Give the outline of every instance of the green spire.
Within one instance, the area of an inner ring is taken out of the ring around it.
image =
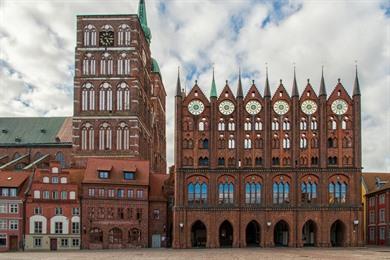
[[[145,2],[144,0],[140,0],[139,4],[138,13],[138,14],[142,29],[148,42],[150,43],[152,36],[151,37],[151,32],[147,24],[147,19]]]
[[[213,70],[213,76],[211,88],[210,97],[213,98],[213,97],[217,98],[217,91],[215,82],[214,71],[214,67]]]

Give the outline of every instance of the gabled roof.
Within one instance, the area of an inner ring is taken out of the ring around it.
[[[23,172],[7,171],[3,171],[5,172],[0,172],[0,187],[8,187],[17,188],[21,186],[29,177],[31,173],[29,172]]]
[[[9,146],[13,145],[17,146],[40,145],[49,145],[72,144],[72,117],[8,117],[4,117],[0,119],[0,146]]]
[[[135,160],[111,159],[89,158],[82,183],[97,184],[121,184],[144,185],[149,185],[149,161]],[[130,169],[135,169],[135,180],[124,180],[123,172]],[[100,179],[98,176],[98,170],[102,169],[110,169],[109,178],[107,179]]]
[[[362,174],[363,182],[367,192],[367,194],[376,192],[388,189],[390,189],[390,173],[385,173],[381,172],[383,173],[364,173]],[[383,184],[379,186],[378,185],[378,181],[384,182],[383,183]]]

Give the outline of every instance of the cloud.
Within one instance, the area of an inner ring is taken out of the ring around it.
[[[390,171],[390,72],[389,60],[390,52],[389,5],[387,1],[330,1],[276,1],[272,2],[251,0],[245,1],[177,1],[146,1],[148,20],[153,35],[151,47],[153,56],[158,60],[167,92],[167,144],[173,144],[174,108],[174,96],[177,73],[177,66],[181,67],[182,85],[189,90],[197,79],[205,93],[209,94],[213,65],[215,69],[218,91],[222,89],[227,78],[234,92],[236,90],[238,67],[243,71],[244,92],[249,88],[250,82],[254,79],[260,91],[264,90],[265,62],[269,66],[271,89],[275,90],[280,78],[284,83],[289,91],[292,85],[292,64],[296,63],[299,88],[302,92],[308,77],[315,89],[319,88],[321,66],[325,65],[325,79],[329,94],[340,77],[347,91],[352,92],[354,73],[354,61],[358,60],[360,81],[362,90],[363,162],[366,171]],[[0,116],[37,115],[55,116],[72,114],[74,46],[76,14],[136,13],[138,1],[116,0],[108,2],[100,0],[82,1],[17,1],[3,0],[0,5],[0,87],[3,93],[0,102]],[[167,145],[168,164],[173,164],[173,145]]]

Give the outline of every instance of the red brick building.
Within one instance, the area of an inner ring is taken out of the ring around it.
[[[49,169],[36,169],[33,178],[33,180],[26,199],[25,234],[25,250],[57,250],[80,249],[80,232],[81,228],[80,219],[80,202],[79,195],[81,182],[84,170],[69,169],[62,169],[59,162],[50,162]]]
[[[240,75],[238,83],[237,96],[233,94],[228,81],[218,96],[213,76],[210,99],[208,99],[196,82],[188,94],[183,93],[178,79],[175,101],[175,198],[173,236],[173,248],[207,247],[286,246],[296,247],[309,246],[357,246],[363,244],[363,235],[360,181],[361,175],[361,135],[360,92],[357,72],[352,97],[345,89],[340,79],[328,97],[322,75],[318,95],[309,81],[300,96],[294,72],[294,82],[291,93],[287,92],[281,80],[272,97],[267,77],[262,95],[254,82],[244,97]]]
[[[164,246],[165,242],[166,221],[167,209],[166,199],[164,199],[163,188],[164,182],[169,175],[155,174],[150,173],[150,166],[148,161],[131,160],[99,159],[90,158],[88,161],[83,181],[82,218],[83,227],[82,238],[82,248],[96,249],[145,247],[151,246],[158,247]]]
[[[24,221],[24,208],[25,198],[24,194],[27,190],[30,179],[31,172],[20,172],[16,173],[7,171],[5,172],[0,172],[0,252],[9,251],[14,251],[23,249]]]
[[[363,173],[363,185],[366,191],[365,197],[366,211],[366,243],[368,244],[375,245],[390,246],[390,173]]]

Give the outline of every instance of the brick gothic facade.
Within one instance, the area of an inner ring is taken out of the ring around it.
[[[272,97],[267,75],[263,96],[253,83],[244,97],[240,77],[236,96],[227,82],[218,98],[213,76],[210,100],[196,83],[188,94],[182,93],[178,77],[175,101],[175,196],[173,238],[173,248],[207,247],[211,248],[224,246],[241,247],[252,245],[265,247],[281,245],[294,247],[311,246],[357,246],[363,243],[362,209],[360,200],[361,156],[361,135],[360,90],[356,71],[353,95],[349,95],[339,80],[331,94],[327,96],[323,75],[321,81],[318,96],[309,81],[301,95],[299,95],[294,72],[294,82],[290,96],[281,82]]]
[[[77,17],[77,43],[75,53],[74,104],[73,131],[73,148],[75,165],[84,167],[88,157],[96,157],[150,160],[153,171],[166,172],[165,100],[166,94],[157,62],[151,56],[150,46],[151,34],[150,30],[147,26],[145,3],[140,0],[139,15],[90,15]]]

